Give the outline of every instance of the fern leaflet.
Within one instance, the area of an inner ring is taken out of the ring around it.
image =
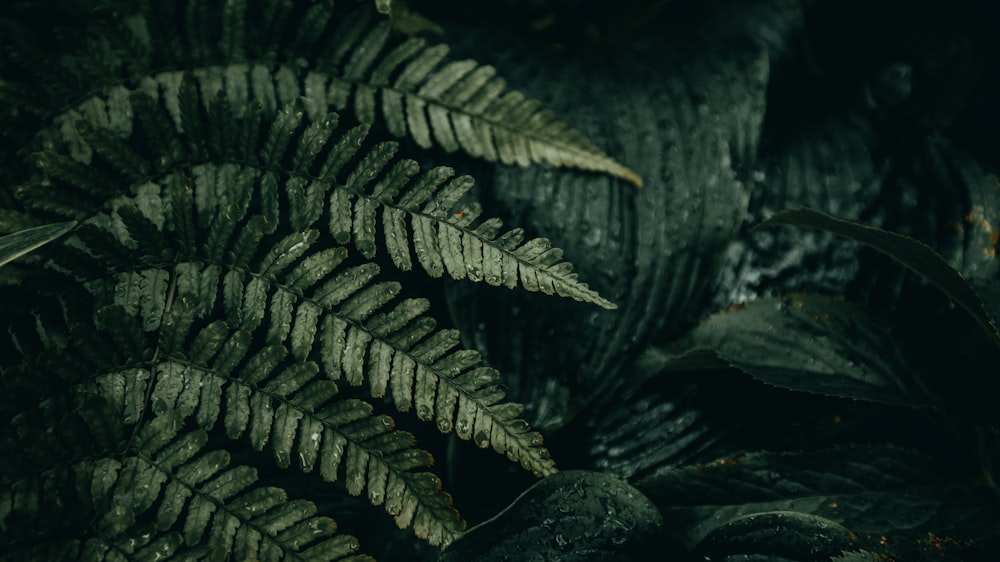
[[[328,3],[317,3],[305,10],[292,10],[292,3],[269,3],[263,19],[249,3],[226,0],[188,0],[174,10],[154,3],[131,16],[128,25],[114,17],[101,19],[92,33],[108,33],[107,53],[86,87],[67,77],[67,92],[103,91],[87,100],[70,93],[48,100],[52,108],[35,108],[36,100],[19,102],[26,111],[52,115],[54,121],[34,144],[41,147],[55,134],[73,154],[91,157],[74,125],[82,118],[127,135],[119,114],[105,106],[123,99],[124,84],[138,83],[147,94],[162,88],[170,99],[182,101],[169,109],[180,125],[193,113],[179,94],[182,73],[162,68],[190,68],[199,77],[206,100],[225,90],[239,111],[255,98],[268,116],[299,96],[307,99],[311,117],[319,117],[331,108],[352,112],[359,122],[374,123],[379,116],[391,134],[412,139],[419,147],[439,146],[449,152],[460,150],[483,160],[525,166],[541,163],[607,173],[641,186],[641,177],[606,154],[539,103],[508,87],[493,67],[466,60],[447,62],[448,46],[428,44],[425,39],[413,37],[400,41],[392,36],[393,20],[379,16],[370,4],[341,16]],[[204,150],[204,139],[189,128],[192,151]],[[261,48],[284,34],[291,38],[276,51]],[[79,56],[69,56],[59,62],[78,72]],[[313,63],[306,68],[298,62],[307,54]],[[122,3],[122,13],[134,12],[136,7]],[[66,97],[77,101],[64,111]],[[215,66],[219,60],[231,62],[228,66]]]
[[[91,120],[74,125],[76,136],[36,155],[43,177],[21,186],[21,203],[31,212],[79,221],[62,243],[39,250],[40,262],[79,281],[93,300],[101,330],[76,329],[61,356],[79,372],[78,390],[112,403],[122,422],[143,431],[151,417],[177,416],[200,430],[246,441],[258,451],[270,450],[279,466],[317,472],[327,481],[342,480],[349,494],[362,494],[434,545],[448,545],[465,527],[437,477],[428,471],[432,458],[368,403],[341,395],[336,380],[366,388],[375,399],[388,396],[399,411],[415,410],[417,418],[505,455],[540,477],[556,471],[540,437],[520,417],[522,406],[505,402],[497,371],[484,365],[478,353],[460,349],[457,331],[437,329],[424,299],[401,299],[401,284],[385,277],[375,255],[381,246],[398,269],[412,269],[414,258],[427,273],[563,295],[609,307],[614,306],[584,285],[546,239],[527,240],[519,229],[504,232],[498,219],[479,220],[478,206],[455,208],[472,183],[444,166],[421,174],[415,162],[397,159],[396,143],[364,144],[369,127],[361,125],[336,136],[337,115],[312,116],[308,99],[294,99],[272,113],[256,101],[236,104],[196,74],[178,74],[105,104],[109,122],[131,112],[128,127],[112,128]],[[192,457],[161,471],[156,448],[130,462],[167,483],[170,470],[200,461]],[[108,529],[124,533],[132,514],[108,515]],[[180,529],[178,545],[204,544],[193,530]],[[169,508],[207,522],[191,505]],[[213,548],[230,548],[222,535],[207,539]],[[144,513],[159,501],[131,499]],[[235,490],[214,504],[226,503],[242,492]]]

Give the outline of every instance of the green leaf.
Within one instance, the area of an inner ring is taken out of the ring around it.
[[[810,562],[835,556],[854,547],[851,531],[835,522],[818,516],[790,511],[773,511],[747,515],[736,518],[710,532],[698,546],[696,556],[710,560],[727,560],[742,557],[749,560],[763,559],[770,560]]]
[[[877,555],[868,551],[857,551],[853,552],[846,552],[831,559],[831,562],[878,562],[881,558]]]
[[[994,522],[1000,509],[978,484],[951,480],[941,474],[935,463],[921,453],[886,445],[851,445],[804,453],[753,453],[708,464],[666,470],[636,483],[637,488],[651,498],[664,517],[667,541],[677,541],[690,550],[716,530],[745,516],[776,511],[790,511],[828,519],[856,533],[876,536],[922,536],[927,532],[976,540],[997,536]]]
[[[715,41],[702,45],[704,36],[727,37],[728,32],[697,28],[698,40],[681,29],[624,44],[614,57],[592,56],[575,48],[539,57],[528,43],[499,38],[491,41],[488,32],[477,37],[475,51],[507,63],[502,72],[551,104],[612,155],[634,166],[647,185],[642,189],[626,189],[611,177],[534,166],[526,169],[498,168],[491,181],[480,182],[483,200],[514,225],[552,237],[592,290],[619,306],[613,313],[513,292],[478,290],[454,283],[448,286],[452,316],[465,334],[483,348],[513,390],[512,398],[528,406],[527,418],[537,427],[553,429],[567,423],[575,414],[571,396],[578,392],[598,395],[623,377],[628,361],[655,336],[680,333],[700,311],[717,279],[717,268],[745,216],[749,190],[747,166],[754,162],[768,83],[768,60],[752,49],[729,50]],[[529,275],[523,285],[543,284],[544,279]]]
[[[358,120],[371,121],[378,107],[390,131],[397,136],[410,136],[420,147],[429,148],[436,143],[450,152],[460,148],[475,157],[524,166],[543,163],[608,173],[637,185],[643,184],[639,176],[604,153],[582,135],[557,119],[537,101],[528,99],[518,92],[505,93],[507,83],[496,75],[495,69],[468,61],[442,64],[449,50],[445,45],[426,46],[421,41],[405,41],[397,45],[389,40],[391,23],[374,19],[368,9],[359,9],[341,24],[343,31],[334,35],[340,43],[336,50],[340,53],[352,52],[346,63],[340,63],[339,56],[331,57],[326,65],[332,82],[351,93],[330,102],[341,111],[347,107],[352,93]]]
[[[45,245],[59,238],[70,231],[77,225],[77,221],[68,221],[30,228],[0,237],[0,267]]]
[[[444,551],[440,562],[479,562],[522,559],[527,553],[545,560],[626,560],[647,558],[655,547],[663,521],[652,503],[633,487],[615,478],[597,472],[565,471],[545,478],[523,493],[498,515],[468,531]]]
[[[837,298],[798,294],[785,297],[760,299],[716,314],[705,320],[670,348],[647,352],[646,362],[658,365],[661,373],[718,369],[735,367],[768,384],[798,391],[909,406],[923,406],[933,404],[914,369],[908,367],[889,328],[868,315],[864,308]]]
[[[101,522],[104,532],[111,538],[120,537],[132,548],[143,546],[167,553],[181,546],[172,537],[179,532],[186,547],[207,547],[217,555],[228,552],[237,552],[245,559],[297,553],[308,561],[312,555],[347,556],[358,550],[357,540],[349,536],[336,536],[337,526],[330,518],[316,516],[317,510],[314,504],[303,500],[290,500],[281,488],[256,486],[257,470],[246,466],[229,467],[229,454],[224,451],[202,452],[208,438],[203,431],[179,435],[172,429],[154,443],[148,441],[140,456],[126,458],[114,482],[108,510]],[[156,534],[136,523],[138,517],[155,507]],[[176,415],[155,420],[140,436],[176,423]],[[160,490],[165,483],[166,491],[160,496]]]
[[[376,175],[384,171],[397,148],[384,142],[365,158],[349,176],[346,188],[333,189],[330,199],[330,230],[339,244],[351,241],[366,258],[375,257],[376,209],[383,206],[384,243],[395,265],[405,270],[412,268],[411,249],[428,275],[440,278],[446,271],[453,279],[463,279],[511,288],[519,286],[529,291],[562,296],[613,310],[617,306],[581,282],[570,263],[562,260],[562,251],[545,238],[536,238],[524,242],[523,231],[518,229],[502,232],[500,219],[488,219],[476,226],[477,213],[468,209],[454,210],[455,205],[474,184],[470,176],[451,178],[454,170],[442,167],[429,170],[404,187],[417,168],[414,163],[403,161],[388,170],[383,178],[370,189],[366,187]],[[410,233],[406,227],[407,217],[410,223]]]
[[[862,243],[886,255],[924,278],[942,291],[970,314],[996,345],[1000,346],[1000,331],[996,318],[984,306],[982,300],[966,279],[953,267],[930,247],[912,238],[852,221],[840,219],[813,209],[804,208],[779,212],[759,226],[792,225],[822,229]]]

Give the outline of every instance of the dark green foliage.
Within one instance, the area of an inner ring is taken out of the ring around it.
[[[662,519],[654,506],[638,490],[615,478],[599,473],[580,471],[564,471],[532,486],[503,511],[493,518],[470,530],[446,550],[440,562],[480,562],[509,560],[530,552],[547,560],[574,561],[621,559],[627,556],[642,557],[654,549],[657,535],[662,532]]]
[[[762,226],[789,224],[823,229],[865,244],[887,255],[918,274],[943,291],[970,314],[991,337],[1000,346],[1000,329],[995,318],[991,317],[975,290],[959,272],[928,246],[910,238],[864,225],[838,219],[810,209],[783,211],[765,222]],[[988,255],[995,250],[991,241],[975,244],[971,253],[975,256]],[[989,219],[975,215],[974,209],[969,220],[973,229],[982,231],[984,223],[989,225]],[[995,277],[994,257],[987,261],[992,271],[984,271],[982,277],[987,278]],[[985,208],[977,205],[978,209],[993,209],[997,201],[990,200]],[[995,213],[989,211],[991,218]],[[973,278],[978,277],[973,271]]]
[[[221,440],[240,455],[266,451],[279,468],[295,467],[370,500],[433,545],[446,545],[465,528],[439,478],[426,470],[434,460],[388,415],[376,413],[373,405],[340,391],[338,379],[431,423],[439,430],[493,449],[541,477],[556,470],[538,434],[530,431],[518,404],[506,403],[497,371],[483,364],[478,353],[460,349],[457,331],[437,329],[424,298],[399,299],[401,284],[380,272],[387,262],[409,271],[417,261],[430,276],[482,281],[615,306],[581,283],[548,239],[527,239],[520,230],[504,232],[498,219],[479,220],[477,209],[456,206],[473,182],[442,166],[423,173],[413,160],[398,159],[396,142],[366,143],[368,124],[337,133],[338,116],[296,95],[287,99],[286,74],[258,65],[249,72],[252,93],[211,78],[239,76],[239,61],[199,72],[153,72],[149,60],[123,67],[135,76],[59,108],[24,139],[39,150],[28,157],[36,171],[23,178],[10,216],[4,264],[20,257],[29,279],[57,271],[86,292],[90,310],[62,311],[70,330],[58,335],[58,317],[32,309],[41,302],[19,305],[36,317],[32,345],[11,327],[11,355],[4,357],[4,385],[13,401],[2,405],[13,423],[2,456],[12,459],[3,502],[4,548],[30,559],[54,554],[105,559],[168,557],[341,559],[359,547],[353,538],[337,536],[329,518],[312,518],[314,503],[289,500],[279,487],[248,488],[257,478],[252,467],[225,468],[230,452],[197,453],[210,440]],[[189,2],[183,12],[160,13],[166,28],[181,18],[187,43],[159,42],[149,58],[168,56],[203,63],[213,59],[214,46],[204,43],[213,3]],[[45,524],[25,535],[11,526],[22,515],[40,519],[47,505],[76,505],[82,515],[66,528]],[[238,2],[224,5],[225,51],[236,54],[248,5]],[[282,30],[295,5],[275,2],[265,23]],[[68,481],[32,480],[31,467],[67,471]],[[123,31],[151,49],[146,32],[133,18]],[[306,16],[320,19],[312,40],[323,30],[330,10],[318,4]],[[59,496],[75,473],[80,494]],[[58,217],[74,219],[36,228],[16,228]],[[99,83],[114,77],[92,68],[89,77]],[[116,15],[103,13],[95,25],[102,31]],[[39,545],[55,534],[66,548]],[[62,243],[42,253],[38,248],[62,236]],[[389,260],[373,261],[380,249]]]
[[[917,407],[932,405],[932,399],[906,363],[896,341],[891,338],[888,326],[869,317],[863,308],[841,300],[815,295],[792,294],[782,298],[764,298],[709,317],[676,343],[669,354],[652,351],[642,358],[649,365],[656,364],[662,373],[720,369],[735,367],[768,384],[789,389],[841,397]]]
[[[78,224],[74,221],[68,221],[29,228],[0,237],[0,266],[31,252],[65,234],[74,228]]]
[[[945,13],[926,3],[759,0],[487,1],[324,0],[10,0],[0,11],[0,362],[0,560],[371,560],[516,560],[993,561],[1000,552],[998,361],[1000,195],[996,99],[1000,62],[983,9],[969,2]]]
[[[826,519],[829,523],[825,538],[843,540],[844,527],[863,536],[848,541],[858,541],[858,546],[871,547],[871,536],[888,535],[901,538],[909,534],[920,535],[923,529],[934,528],[939,533],[981,540],[992,534],[989,524],[995,520],[997,509],[991,498],[976,498],[976,486],[971,482],[960,484],[942,480],[944,469],[925,456],[910,450],[874,445],[857,445],[802,453],[755,453],[709,464],[667,470],[638,482],[637,486],[660,507],[667,527],[680,540],[692,547],[721,548],[719,537],[727,535],[735,541],[733,526],[746,528],[747,516],[776,512],[801,514],[821,518],[812,525]],[[768,528],[770,524],[760,524],[757,528]],[[956,505],[963,505],[961,516]]]

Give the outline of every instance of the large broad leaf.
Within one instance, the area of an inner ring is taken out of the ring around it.
[[[583,413],[561,433],[546,438],[554,456],[567,466],[585,466],[634,482],[666,470],[742,455],[749,451],[824,448],[863,436],[866,441],[899,440],[901,434],[910,435],[904,443],[919,445],[932,443],[943,448],[942,455],[953,454],[952,436],[941,428],[939,420],[927,416],[925,410],[857,400],[846,400],[815,394],[795,393],[763,384],[735,369],[678,373],[658,377],[660,354],[646,354],[628,372],[628,378],[648,381],[636,387],[618,389],[600,404]]]
[[[757,453],[704,465],[671,470],[637,483],[637,487],[657,504],[663,516],[667,541],[677,541],[687,549],[692,549],[721,528],[749,515],[783,511],[821,517],[847,528],[858,536],[860,548],[881,540],[891,541],[903,537],[925,537],[928,532],[963,540],[986,541],[996,538],[1000,532],[996,523],[1000,508],[995,498],[977,485],[949,479],[926,456],[911,450],[881,445],[855,445],[814,452],[789,454]]]
[[[821,119],[795,120],[796,124],[790,131],[779,130],[760,155],[762,174],[753,181],[748,223],[755,224],[784,209],[802,206],[813,207],[848,218],[857,219],[878,200],[881,187],[871,148],[875,141],[872,127],[864,118],[853,113],[840,113]],[[746,228],[730,248],[720,272],[714,305],[716,309],[762,297],[798,292],[817,292],[827,294],[842,294],[859,272],[861,261],[855,245],[828,232]],[[768,119],[781,119],[784,108],[780,99],[768,106]],[[773,94],[777,96],[792,96],[800,92],[781,92]]]
[[[76,226],[76,221],[67,221],[30,228],[0,237],[0,267],[45,245],[62,236]]]
[[[570,50],[533,63],[518,56],[507,74],[528,84],[523,88],[551,105],[645,179],[645,186],[637,191],[610,177],[541,168],[497,170],[491,185],[484,181],[483,204],[520,224],[558,240],[588,283],[620,307],[614,314],[559,305],[514,294],[479,293],[456,286],[451,292],[455,320],[505,375],[513,395],[529,405],[527,414],[535,425],[547,428],[562,426],[573,414],[573,398],[588,399],[603,392],[599,385],[614,381],[632,355],[659,331],[679,331],[702,304],[721,257],[743,219],[749,194],[746,182],[757,148],[769,67],[765,54],[677,30],[593,55]],[[712,30],[716,22],[698,22]],[[511,50],[509,43],[496,50]]]
[[[741,516],[712,531],[697,547],[698,556],[706,560],[766,560],[772,562],[796,561],[809,562],[837,555],[853,547],[851,531],[831,520],[814,515],[790,511],[773,511]]]
[[[823,229],[860,242],[888,256],[926,279],[941,290],[968,312],[996,344],[1000,347],[1000,333],[995,316],[988,311],[976,291],[960,273],[935,251],[926,245],[912,238],[852,221],[837,218],[813,209],[804,208],[781,212],[764,222],[761,226],[792,225]]]
[[[915,372],[907,366],[887,326],[870,317],[862,307],[840,299],[815,295],[792,295],[787,297],[762,299],[715,314],[703,322],[667,351],[653,350],[647,353],[647,361],[661,364],[661,373],[735,367],[768,384],[789,389],[841,397],[912,406],[931,404]]]
[[[618,560],[649,552],[662,523],[655,507],[638,490],[615,478],[597,472],[565,471],[548,477],[532,486],[497,516],[469,530],[445,550],[439,562],[498,562],[507,560],[537,559],[555,562],[581,562],[599,560]]]

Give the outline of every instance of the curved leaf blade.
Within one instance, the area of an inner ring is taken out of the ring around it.
[[[445,550],[439,562],[481,562],[523,559],[527,553],[544,560],[617,560],[648,553],[662,524],[661,517],[649,500],[633,487],[613,477],[596,472],[580,471],[566,471],[548,477],[532,486],[495,517],[471,529]]]
[[[839,524],[823,517],[791,511],[772,511],[738,517],[711,532],[697,547],[698,557],[708,560],[727,560],[744,556],[751,561],[760,557],[772,560],[809,562],[835,556],[854,547],[851,531]]]
[[[970,314],[996,345],[1000,347],[1000,331],[995,314],[987,310],[977,292],[964,277],[932,248],[912,238],[852,221],[837,218],[814,209],[804,208],[779,212],[758,226],[790,225],[822,229],[859,242],[886,255],[924,278],[942,291]]]
[[[762,299],[712,315],[667,351],[647,351],[647,361],[660,364],[660,373],[734,367],[767,384],[798,391],[909,406],[924,406],[932,403],[916,374],[906,364],[888,328],[869,316],[862,307],[840,299],[816,295],[792,295],[787,297]]]
[[[71,230],[77,225],[77,221],[66,221],[26,229],[0,237],[0,267],[41,247],[59,238]]]
[[[975,540],[997,536],[996,518],[1000,509],[980,484],[943,478],[936,464],[920,452],[887,445],[850,445],[804,453],[779,453],[759,452],[706,464],[668,470],[639,482],[635,485],[656,504],[664,518],[667,536],[692,549],[713,532],[728,523],[748,515],[779,511],[791,511],[826,518],[859,534],[878,536],[944,534]]]

